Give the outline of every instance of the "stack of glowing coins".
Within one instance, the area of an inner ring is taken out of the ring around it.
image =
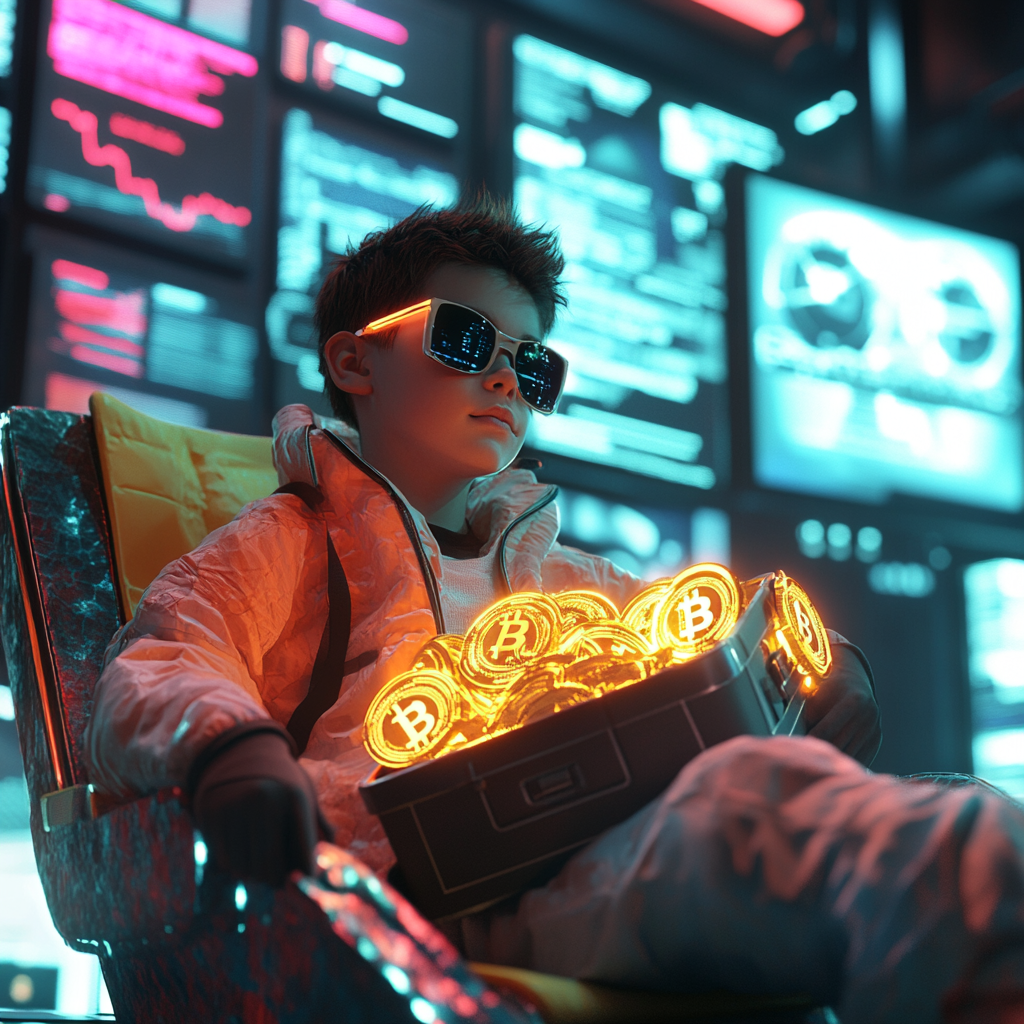
[[[513,594],[491,606],[475,620],[464,636],[443,633],[421,647],[412,668],[393,679],[374,697],[365,719],[364,742],[372,757],[384,766],[399,768],[495,737],[537,719],[637,682],[712,649],[731,634],[757,581],[743,585],[723,566],[704,562],[646,587],[620,612],[607,597],[591,591],[570,591],[553,595],[529,592]],[[774,574],[775,624],[766,653],[777,653],[806,690],[813,690],[831,669],[831,652],[823,623],[804,591],[783,573]]]

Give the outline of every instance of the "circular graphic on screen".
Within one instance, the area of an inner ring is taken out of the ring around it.
[[[791,246],[783,259],[780,282],[786,310],[793,324],[806,341],[817,348],[830,349],[845,346],[857,350],[862,349],[870,336],[874,295],[869,283],[853,264],[847,252],[826,241],[813,241]]]
[[[938,334],[939,343],[952,359],[961,364],[977,364],[991,352],[995,341],[996,332],[990,315],[970,283],[965,280],[955,280],[942,284],[936,291],[936,296],[945,307],[946,317],[945,327]]]

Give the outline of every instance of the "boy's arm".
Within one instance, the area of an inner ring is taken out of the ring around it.
[[[326,565],[322,528],[294,496],[277,495],[249,507],[236,520],[210,535],[195,551],[168,566],[146,591],[134,617],[114,642],[119,653],[109,662],[98,681],[94,714],[85,735],[92,780],[99,788],[121,798],[148,792],[170,785],[186,785],[191,768],[207,745],[229,730],[286,733],[270,716],[261,693],[263,655],[303,611],[296,595],[304,595],[307,613],[325,583]],[[299,682],[316,652],[299,641],[296,645],[295,681]],[[306,620],[304,632],[316,632]]]

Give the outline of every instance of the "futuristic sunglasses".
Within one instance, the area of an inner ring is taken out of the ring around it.
[[[380,332],[396,326],[403,320],[426,312],[422,344],[423,353],[447,367],[468,374],[478,374],[489,370],[502,349],[510,353],[521,396],[530,407],[543,414],[554,412],[565,383],[568,362],[559,354],[539,341],[516,339],[501,332],[484,316],[471,308],[448,300],[434,298],[425,300],[369,323],[354,334],[361,336]]]

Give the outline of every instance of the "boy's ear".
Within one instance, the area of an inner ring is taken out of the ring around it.
[[[372,359],[368,358],[370,347],[363,339],[348,331],[340,331],[331,336],[324,345],[324,359],[332,380],[341,391],[355,395],[369,395],[372,391]]]

